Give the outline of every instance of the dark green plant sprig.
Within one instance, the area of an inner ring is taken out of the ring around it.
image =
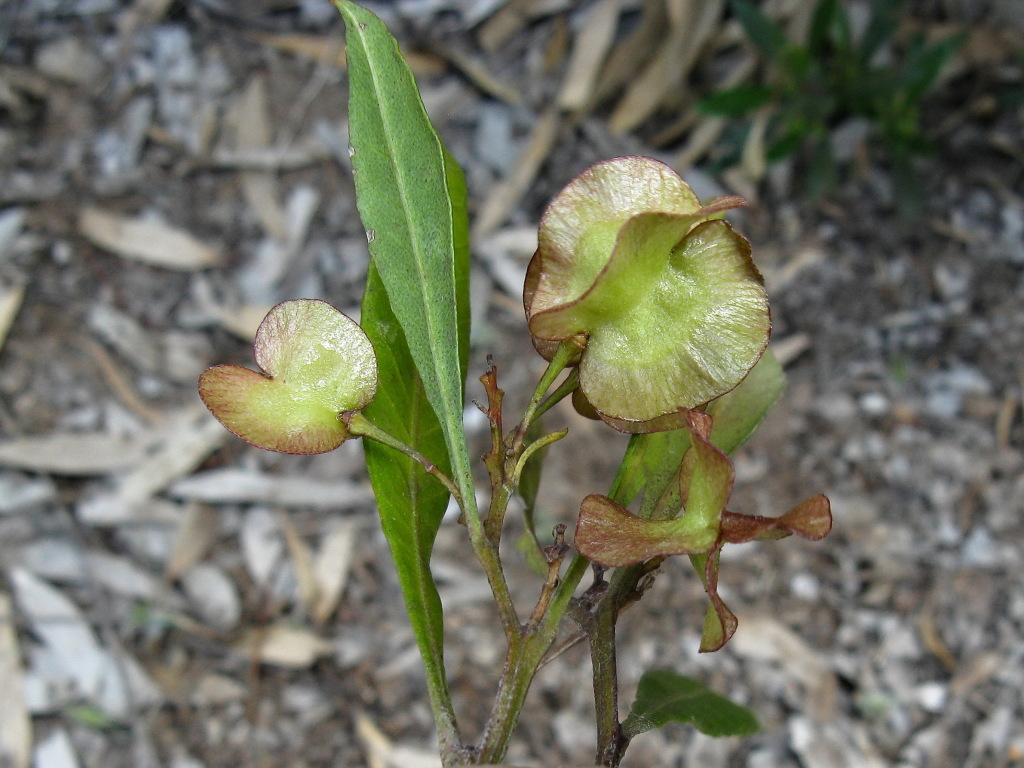
[[[751,127],[750,116],[765,109],[769,114],[765,140],[765,159],[770,163],[802,151],[806,170],[806,193],[814,200],[837,185],[841,170],[830,145],[831,131],[846,118],[863,118],[869,122],[876,137],[877,158],[889,166],[894,183],[895,201],[902,218],[909,220],[918,214],[923,195],[914,162],[934,149],[921,124],[921,102],[934,88],[944,66],[965,40],[963,35],[953,35],[929,44],[920,34],[900,49],[894,42],[906,0],[873,0],[867,25],[855,36],[849,15],[840,0],[817,0],[805,41],[793,41],[750,0],[730,0],[731,10],[766,63],[764,83],[745,83],[707,96],[698,105],[705,113],[733,118]],[[724,156],[723,164],[737,162],[740,155],[745,132],[730,132],[736,143]],[[883,60],[882,51],[892,54]]]

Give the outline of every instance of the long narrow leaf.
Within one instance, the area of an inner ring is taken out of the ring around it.
[[[455,286],[456,298],[459,361],[464,385],[468,367],[471,319],[469,301],[470,263],[470,245],[468,207],[467,203],[468,195],[464,174],[453,155],[442,145],[446,183],[452,211]]]
[[[751,42],[760,49],[769,61],[776,61],[787,44],[784,33],[775,22],[770,19],[754,4],[746,0],[732,0],[729,7],[740,23]]]
[[[337,5],[345,21],[350,90],[349,113],[350,140],[358,209],[367,234],[370,251],[394,313],[405,334],[408,346],[428,399],[438,417],[452,463],[456,482],[467,498],[472,495],[472,482],[462,422],[463,376],[459,353],[464,344],[460,339],[455,267],[455,223],[448,182],[453,163],[446,165],[443,146],[426,113],[416,83],[394,40],[378,17],[354,3],[340,0]]]
[[[456,731],[444,670],[442,607],[429,565],[432,549],[449,497],[447,490],[412,459],[380,444],[365,439],[364,446],[368,471],[377,501],[382,528],[392,553],[413,631],[424,662],[432,703],[448,722],[448,729],[439,721],[440,738],[454,739]],[[445,472],[449,471],[443,436],[414,365],[401,327],[395,318],[376,268],[371,263],[362,305],[361,323],[377,354],[379,383],[377,395],[364,412],[371,421],[432,460]]]

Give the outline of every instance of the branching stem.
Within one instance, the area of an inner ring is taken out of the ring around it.
[[[426,472],[440,481],[454,498],[461,508],[463,504],[462,495],[452,480],[440,470],[437,466],[418,451],[382,429],[378,427],[359,412],[348,412],[341,414],[341,419],[347,424],[350,434],[373,440],[400,452],[411,458],[420,464]]]

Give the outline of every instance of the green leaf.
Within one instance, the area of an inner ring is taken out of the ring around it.
[[[629,738],[672,722],[691,724],[704,734],[715,737],[748,736],[758,732],[760,727],[756,717],[747,709],[709,690],[699,681],[679,675],[669,670],[650,670],[644,674],[639,682],[636,699],[627,718],[622,725],[624,734]]]
[[[451,713],[451,708],[444,669],[442,608],[429,565],[432,548],[449,499],[448,491],[411,458],[373,441],[363,440],[367,467],[377,501],[382,528],[392,553],[413,631],[425,665],[429,689],[436,707]],[[403,332],[393,313],[376,267],[371,263],[362,305],[361,323],[377,351],[380,385],[377,396],[363,414],[378,426],[417,450],[447,472],[449,468],[441,429],[416,370]],[[454,734],[454,715],[449,719]]]
[[[806,194],[812,200],[818,200],[837,186],[839,178],[839,170],[828,139],[824,138],[817,140],[811,152],[811,156],[808,166],[806,181]]]
[[[120,728],[120,724],[100,708],[91,704],[81,704],[70,706],[64,713],[76,724],[93,730],[104,731]]]
[[[715,419],[711,434],[711,442],[725,453],[731,455],[751,436],[784,391],[786,382],[784,373],[778,360],[769,348],[743,381],[732,391],[712,402],[706,411]]]
[[[905,0],[873,0],[870,17],[867,25],[859,40],[859,54],[863,68],[869,66],[876,53],[890,40],[897,29],[899,24],[899,12],[905,4]]]
[[[730,6],[733,13],[739,21],[751,42],[760,49],[770,61],[775,60],[786,45],[786,38],[780,27],[772,21],[754,4],[745,0],[732,0]]]
[[[456,188],[454,162],[446,162],[441,142],[428,117],[414,79],[395,42],[380,19],[352,2],[338,1],[337,5],[345,21],[350,90],[349,113],[350,140],[358,209],[367,234],[370,251],[395,316],[400,323],[428,399],[438,417],[458,485],[470,505],[473,492],[467,445],[462,427],[463,371],[459,356],[465,345],[459,330],[466,327],[468,312],[460,319],[461,292],[456,287],[456,237],[463,239],[465,233],[457,223],[450,190]]]
[[[767,104],[774,97],[774,91],[769,87],[750,84],[743,84],[734,87],[721,90],[700,100],[698,104],[698,109],[705,114],[736,118],[744,116]]]
[[[807,49],[810,55],[817,59],[825,57],[848,54],[852,49],[852,32],[848,17],[838,0],[819,0],[812,17],[809,32]]]
[[[916,40],[911,46],[901,75],[901,79],[904,90],[903,98],[910,103],[916,102],[931,89],[943,68],[955,52],[962,46],[966,39],[966,35],[958,34],[946,38],[932,45],[925,45],[922,39]]]
[[[446,182],[452,210],[454,262],[459,361],[464,386],[469,361],[471,320],[469,298],[470,272],[470,245],[467,189],[464,175],[453,155],[442,145]]]
[[[683,456],[690,444],[690,436],[686,430],[680,429],[658,433],[638,434],[631,437],[616,477],[608,495],[619,504],[628,505],[643,493],[640,517],[648,517],[659,499],[678,474],[678,469]]]
[[[518,493],[524,505],[523,514],[524,532],[516,543],[516,547],[523,554],[529,568],[541,577],[548,575],[549,568],[536,529],[536,509],[544,462],[544,457],[547,452],[547,447],[542,447],[526,463],[521,473],[518,488]],[[528,427],[526,437],[527,446],[542,437],[545,433],[542,419],[536,419]]]

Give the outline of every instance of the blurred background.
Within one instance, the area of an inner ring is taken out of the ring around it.
[[[721,653],[697,656],[704,592],[689,569],[669,561],[619,632],[624,706],[644,669],[663,666],[698,678],[756,711],[764,730],[749,740],[712,740],[676,725],[637,738],[626,767],[862,768],[876,766],[999,768],[1024,765],[1024,424],[1024,7],[1019,0],[746,0],[402,0],[368,3],[398,36],[437,128],[467,173],[474,235],[472,399],[488,352],[494,356],[512,424],[543,365],[526,336],[519,292],[544,202],[590,163],[620,154],[652,154],[678,169],[701,197],[739,193],[749,205],[729,218],[751,241],[772,298],[775,352],[786,364],[791,386],[756,438],[737,457],[736,511],[775,515],[820,490],[832,497],[836,528],[826,541],[734,546],[723,557],[721,591],[742,624]],[[0,4],[0,691],[0,764],[14,768],[437,766],[420,666],[355,442],[319,458],[282,457],[250,449],[221,429],[199,404],[194,382],[208,364],[251,363],[251,338],[265,311],[287,297],[319,297],[357,315],[367,257],[348,166],[343,27],[327,0],[3,0]],[[441,529],[434,566],[448,614],[448,666],[466,732],[483,724],[504,649],[485,583],[469,557],[464,531],[453,520]],[[588,657],[579,645],[541,669],[508,762],[545,768],[591,761],[594,736]],[[541,492],[541,529],[573,520],[583,495],[606,491],[627,440],[565,408],[547,418],[571,436],[551,449]],[[521,604],[531,605],[540,585],[516,550],[513,520],[505,556]],[[487,424],[472,406],[466,424],[483,452]]]

